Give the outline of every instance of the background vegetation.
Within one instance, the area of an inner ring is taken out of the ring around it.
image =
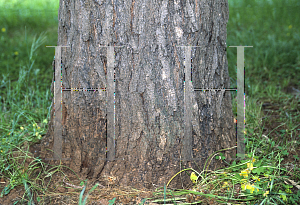
[[[211,184],[206,180],[200,180],[203,173],[195,171],[199,177],[194,189],[186,192],[178,192],[188,201],[205,200],[197,197],[204,191],[198,187],[210,186],[215,185],[209,191],[223,195],[216,191],[226,192],[225,197],[238,199],[235,203],[256,204],[254,203],[295,204],[300,203],[299,181],[300,177],[299,161],[300,151],[300,111],[299,107],[300,97],[300,34],[299,30],[300,18],[300,0],[229,0],[230,12],[228,27],[227,46],[234,45],[248,45],[254,48],[245,48],[245,81],[246,103],[246,153],[248,158],[239,165],[233,164],[225,171],[216,172],[209,175]],[[34,167],[25,167],[11,160],[11,154],[13,148],[21,148],[25,142],[38,142],[46,132],[51,102],[50,86],[53,74],[51,63],[54,55],[54,49],[44,47],[48,45],[57,45],[58,5],[58,0],[12,0],[8,1],[0,0],[0,132],[0,179],[7,184],[2,190],[1,195],[5,197],[14,187],[20,186],[27,187],[26,180],[31,186],[30,191],[41,191],[34,183],[30,177],[30,173]],[[232,88],[236,87],[236,48],[227,47],[227,51]],[[236,95],[233,91],[233,110],[236,114]],[[158,195],[162,194],[174,200],[167,192],[158,191]],[[238,192],[234,184],[240,184],[240,191]],[[208,194],[206,199],[217,200]],[[23,199],[29,200],[30,192]],[[35,166],[42,165],[38,159]],[[221,151],[216,157],[222,157]],[[156,203],[160,200],[158,196]],[[23,173],[18,172],[23,169]]]

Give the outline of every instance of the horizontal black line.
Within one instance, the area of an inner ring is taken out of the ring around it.
[[[129,44],[117,45],[98,45],[98,47],[111,47],[109,46],[113,47],[117,47],[115,48],[119,47],[121,48],[122,47],[127,47],[125,46],[129,47],[133,48],[133,47],[132,45],[128,43]],[[194,46],[190,45],[182,46],[175,45],[175,47],[203,47],[203,48],[206,46]],[[173,44],[166,44],[166,46],[172,46],[173,48]],[[151,44],[154,45],[163,45],[161,44]],[[71,47],[69,46],[64,46],[67,47]],[[50,47],[54,47],[56,46],[52,46]],[[49,47],[51,46],[46,46]],[[230,46],[225,46],[228,47]]]
[[[197,88],[193,90],[237,90],[237,88],[229,89],[225,89],[227,88],[223,89],[225,88],[219,89],[211,89],[201,88],[197,89]]]
[[[64,89],[61,91],[96,91],[101,90],[105,91],[107,89]]]
[[[80,91],[78,90],[83,91],[93,91],[94,89],[94,91],[98,90],[96,91],[101,90],[107,90],[104,88],[97,89],[99,88],[91,89],[81,89],[83,88],[78,89],[74,88],[75,89],[64,89],[63,87],[62,91]],[[211,90],[233,90],[233,91],[238,89],[192,89],[195,91]]]
[[[69,90],[73,89],[78,90],[78,89],[83,90],[89,90],[102,89],[106,89],[104,88],[61,88],[64,90]]]

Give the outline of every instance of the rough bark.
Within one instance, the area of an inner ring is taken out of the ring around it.
[[[231,105],[231,96],[229,91],[192,91],[192,111],[193,157],[202,159],[195,162],[180,162],[173,158],[180,158],[184,128],[184,67],[185,49],[177,46],[202,46],[192,48],[192,88],[230,88],[226,51],[226,27],[229,15],[227,0],[213,1],[209,0],[183,1],[151,0],[115,1],[87,0],[61,0],[59,11],[58,44],[71,46],[62,50],[62,88],[102,88],[106,86],[107,65],[106,48],[98,47],[111,45],[120,46],[126,45],[122,48],[115,48],[115,74],[116,78],[115,101],[115,140],[116,157],[125,159],[108,162],[98,159],[105,158],[106,136],[106,93],[102,91],[95,92],[81,91],[63,91],[63,157],[72,159],[63,163],[82,176],[93,179],[109,176],[117,177],[117,184],[139,188],[143,187],[151,188],[155,185],[161,186],[185,166],[198,170],[203,168],[205,162],[214,151],[235,146],[236,138]],[[50,120],[48,134],[43,140],[43,149],[52,148],[53,130],[53,120]],[[185,172],[171,182],[170,187],[182,188],[182,184],[186,185],[188,176]],[[225,165],[214,159],[208,168],[212,170]],[[235,156],[235,150],[224,153],[228,160]],[[50,117],[53,119],[53,109]]]

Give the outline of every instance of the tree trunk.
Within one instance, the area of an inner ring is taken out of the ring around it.
[[[233,117],[230,92],[214,90],[206,91],[193,91],[197,88],[230,88],[226,51],[226,27],[229,15],[227,0],[213,1],[209,0],[183,1],[178,0],[170,1],[137,0],[129,1],[76,0],[72,1],[61,0],[59,10],[58,45],[71,46],[67,48],[62,48],[62,88],[103,88],[107,86],[107,48],[98,46],[123,46],[114,48],[115,60],[115,153],[116,158],[125,160],[106,161],[98,158],[106,158],[106,103],[107,93],[102,91],[95,92],[81,91],[64,91],[62,99],[63,147],[62,158],[71,158],[71,161],[61,161],[79,175],[93,180],[108,176],[116,177],[118,185],[152,189],[154,185],[162,186],[184,167],[191,167],[202,172],[205,162],[213,152],[236,145],[235,127]],[[193,157],[201,160],[195,161],[178,161],[182,156],[184,133],[184,90],[185,48],[175,46],[189,46],[202,46],[191,48],[192,64],[191,112]],[[48,133],[43,140],[43,149],[53,149],[53,115],[54,111],[52,107]],[[173,179],[168,187],[179,188],[186,187],[189,175],[183,173]],[[214,157],[208,169],[213,170],[225,165]],[[227,161],[235,157],[235,149],[231,149],[225,154]],[[43,157],[52,157],[52,151]]]

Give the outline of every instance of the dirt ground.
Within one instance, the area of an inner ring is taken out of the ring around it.
[[[34,204],[54,204],[52,205],[78,204],[81,189],[78,189],[71,187],[64,183],[63,178],[63,172],[69,180],[68,182],[79,187],[80,181],[69,169],[66,169],[62,172],[58,172],[51,177],[53,178],[42,176],[37,177],[40,179],[44,179],[44,185],[41,180],[33,182],[40,187],[44,188],[45,192],[40,191],[34,194],[33,192]],[[100,185],[89,195],[87,204],[92,205],[108,205],[110,200],[116,198],[114,204],[139,204],[145,198],[152,198],[153,196],[152,190],[138,190],[127,187],[115,187],[112,181],[110,184],[109,181],[99,181]],[[281,124],[278,120],[280,116],[278,112],[281,105],[270,103],[272,102],[265,102],[262,106],[264,113],[264,117],[261,119],[265,122],[264,124],[263,135],[267,135],[274,129],[279,132],[279,130],[286,129],[285,125],[276,129],[277,126]],[[27,199],[24,193],[24,185],[13,188],[10,193],[0,198],[0,205],[13,205],[15,201],[20,201],[22,197],[26,199],[25,201],[16,203],[18,205],[23,204],[27,204]],[[293,170],[293,165],[295,161],[292,155],[296,155],[300,156],[300,148],[298,144],[294,149],[289,150],[289,155],[284,157],[284,159],[281,164],[289,163],[291,167],[286,167],[289,171],[288,175],[292,176]],[[33,156],[35,157],[39,156],[40,149],[39,144],[34,144],[29,149]],[[273,132],[268,137],[275,141],[277,145],[283,136],[276,134],[278,132]],[[3,189],[10,182],[0,177],[0,194]],[[87,190],[89,191],[96,182],[88,182]],[[298,190],[294,186],[292,190],[295,194]],[[300,131],[296,131],[295,136],[300,136]],[[36,198],[39,196],[42,199],[37,203]],[[297,110],[292,110],[291,114],[297,113]],[[148,201],[144,204],[155,204]],[[87,192],[86,190],[82,198],[86,196]],[[273,114],[270,114],[269,110],[273,110]],[[293,139],[288,140],[298,140],[294,136]],[[31,162],[26,162],[27,166]],[[266,115],[270,118],[265,119]],[[38,169],[35,171],[38,173]]]
[[[35,180],[35,184],[46,191],[38,191],[33,193],[34,204],[39,204],[43,205],[50,204],[57,205],[74,204],[78,204],[81,191],[82,189],[67,185],[70,184],[76,186],[80,186],[80,181],[76,176],[76,175],[66,168],[62,168],[61,172],[57,172],[51,176],[52,178],[41,175],[37,178],[44,180],[44,185],[41,180]],[[127,187],[115,187],[113,181],[106,180],[108,181],[96,181],[100,184],[88,197],[88,205],[108,205],[110,200],[116,198],[114,204],[139,204],[145,198],[150,198],[154,196],[150,190],[138,190]],[[25,193],[24,185],[20,185],[11,190],[10,193],[0,198],[0,205],[12,205],[16,202],[17,205],[28,204],[28,198]],[[30,147],[29,151],[34,154],[30,155],[36,157],[40,155],[40,144],[35,144]],[[96,183],[87,181],[87,187],[83,196],[83,200],[88,192]],[[0,193],[9,182],[2,178],[0,178]],[[31,178],[32,180],[37,176],[41,169],[36,169]],[[29,165],[32,160],[27,159],[24,167]],[[39,202],[36,201],[37,197],[41,199]],[[144,204],[156,204],[147,202]],[[22,197],[25,201],[21,202]],[[46,170],[50,169],[50,165]],[[63,172],[66,176],[65,180]],[[13,156],[16,157],[15,153]],[[84,179],[80,180],[84,181]]]

